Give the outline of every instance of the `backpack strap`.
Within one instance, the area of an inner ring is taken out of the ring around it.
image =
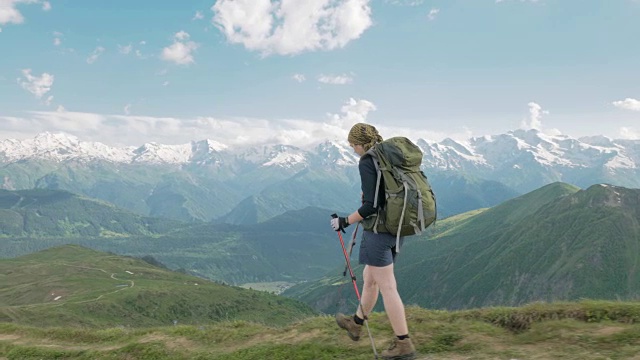
[[[374,153],[373,148],[368,151],[365,153],[371,155],[375,169],[376,169],[377,178],[376,183],[376,192],[374,196],[374,202],[373,206],[377,209],[378,205],[378,200],[382,174],[378,163],[378,156]]]
[[[376,210],[376,217],[375,221],[373,225],[373,232],[377,234],[378,232],[377,227],[378,229],[379,220],[380,216],[378,206],[379,195],[382,175],[381,172],[380,167],[378,163],[378,157],[375,151],[375,147],[370,148],[365,154],[370,155],[373,163],[376,170],[377,177],[376,184],[376,189],[374,197],[374,203],[373,205]]]
[[[423,203],[422,194],[420,190],[419,189],[417,190],[418,196],[418,213],[420,225],[420,233],[425,230],[425,221],[423,207]]]
[[[407,205],[408,188],[408,184],[406,180],[403,180],[404,194],[404,198],[403,205],[399,222],[396,239],[396,253],[400,253],[400,235],[401,233],[404,216]]]

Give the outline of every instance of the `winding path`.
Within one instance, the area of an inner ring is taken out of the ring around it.
[[[28,308],[40,306],[61,306],[69,303],[74,304],[78,304],[92,302],[97,301],[107,295],[115,293],[128,289],[135,287],[135,282],[132,280],[126,280],[120,279],[115,276],[118,273],[111,273],[109,278],[119,281],[128,281],[130,286],[123,287],[114,291],[110,291],[106,293],[100,295],[94,299],[85,300],[79,301],[56,301],[56,303],[48,302],[39,303],[26,305],[18,305],[10,306],[8,307],[21,308]],[[94,268],[90,267],[67,264],[63,263],[57,263],[57,265],[61,265],[71,267],[83,269],[100,271],[106,274],[110,274],[106,270],[98,268]]]

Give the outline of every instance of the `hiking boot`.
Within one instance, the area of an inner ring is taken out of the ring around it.
[[[340,328],[346,330],[350,338],[354,341],[358,341],[360,338],[360,333],[363,325],[356,324],[352,316],[347,316],[339,312],[336,316],[336,322]]]
[[[407,360],[414,359],[416,355],[416,351],[414,346],[410,338],[399,340],[396,336],[391,344],[389,348],[381,353],[382,358],[388,360]]]

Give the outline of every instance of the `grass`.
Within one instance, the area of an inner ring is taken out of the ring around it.
[[[103,328],[120,326],[143,327],[166,326],[177,324],[201,325],[219,321],[248,320],[271,325],[283,325],[317,313],[301,302],[267,293],[218,284],[199,278],[153,266],[143,260],[102,253],[76,246],[65,246],[50,249],[16,259],[0,260],[0,321],[43,327],[66,326]]]
[[[91,328],[39,328],[0,322],[0,355],[0,359],[227,359],[373,359],[373,351],[366,335],[358,342],[353,342],[336,326],[332,316],[317,316],[307,318],[293,324],[277,327],[245,321],[232,321],[200,326],[185,325],[143,328],[122,327],[101,329]],[[491,308],[450,312],[424,309],[412,306],[407,308],[407,316],[412,338],[419,352],[419,359],[603,359],[640,359],[640,303],[584,301],[575,303],[533,304],[518,308]],[[370,318],[370,327],[379,353],[383,350],[393,335],[384,313],[374,313]]]

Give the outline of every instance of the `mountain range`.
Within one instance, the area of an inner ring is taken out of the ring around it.
[[[501,305],[517,306],[533,301],[575,300],[580,298],[633,300],[640,297],[640,278],[638,271],[640,240],[640,190],[600,183],[584,189],[565,183],[553,183],[487,209],[480,209],[439,220],[424,235],[407,238],[396,264],[397,282],[406,303],[431,308],[457,309]],[[170,223],[136,215],[109,204],[59,190],[35,189],[23,191],[3,191],[0,197],[2,227],[15,224],[11,231],[0,235],[0,253],[4,256],[15,257],[58,245],[71,243],[125,255],[156,259],[173,269],[231,284],[278,282],[299,283],[284,294],[307,303],[318,311],[331,312],[339,302],[337,288],[349,280],[341,277],[343,258],[337,237],[329,227],[330,210],[311,207],[289,211],[257,224],[239,225],[208,223]],[[357,245],[352,258],[357,259]]]
[[[32,139],[0,141],[0,188],[11,190],[38,188],[61,189],[103,200],[142,215],[189,221],[212,221],[239,224],[257,223],[288,211],[310,206],[332,209],[339,212],[353,211],[359,204],[359,177],[357,173],[357,158],[345,142],[323,140],[305,149],[287,145],[270,145],[246,147],[232,147],[210,140],[202,140],[180,145],[144,144],[138,147],[112,147],[104,144],[84,141],[65,133],[42,133]],[[503,134],[458,141],[451,139],[435,142],[419,139],[414,142],[423,150],[423,169],[431,181],[437,197],[441,218],[483,207],[491,207],[511,198],[556,181],[563,181],[584,188],[599,182],[628,187],[640,187],[640,140],[615,140],[601,136],[574,138],[564,135],[549,135],[536,130],[517,130]]]
[[[331,210],[309,207],[299,210],[293,210],[257,224],[239,225],[208,223],[187,223],[150,217],[144,217],[116,207],[111,204],[61,190],[41,189],[14,191],[0,190],[0,258],[21,256],[55,246],[66,244],[76,244],[98,250],[139,257],[151,257],[173,269],[182,269],[188,273],[221,282],[237,285],[247,283],[285,281],[292,283],[311,279],[328,271],[340,263],[339,243],[329,225]]]

